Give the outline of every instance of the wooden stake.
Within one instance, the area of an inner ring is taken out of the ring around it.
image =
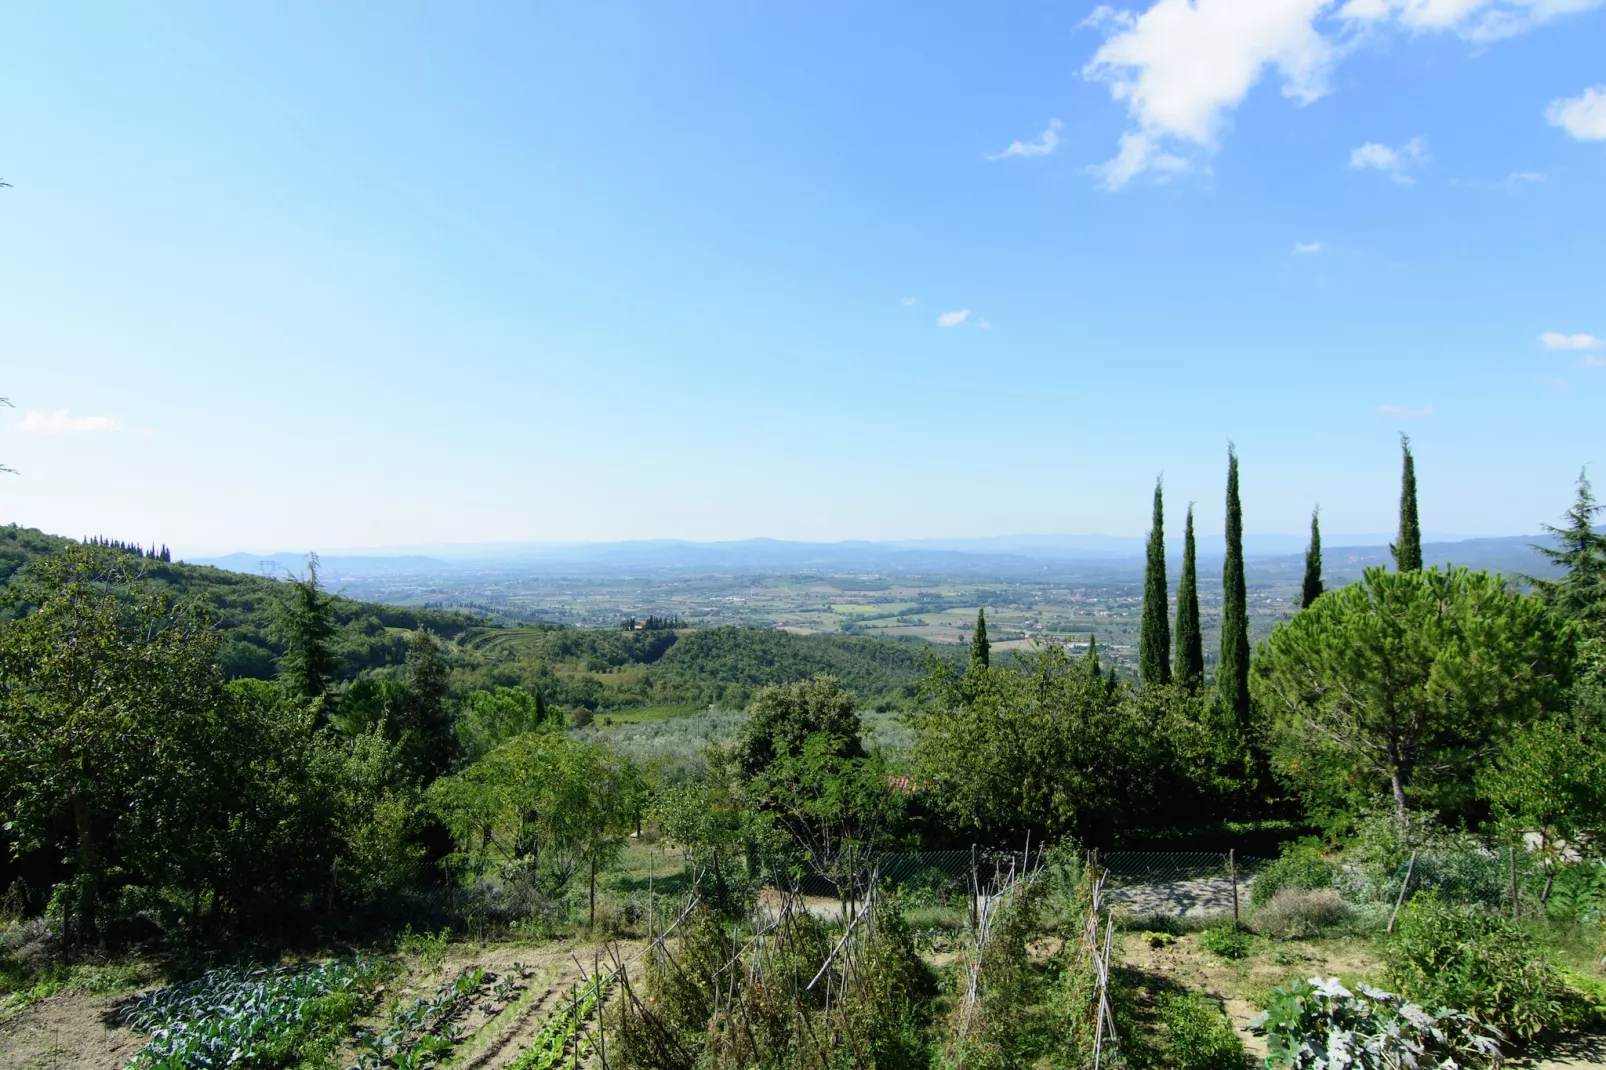
[[[1229,849],[1228,860],[1229,872],[1232,884],[1232,897],[1235,929],[1240,925],[1240,909],[1235,860],[1235,849]]]
[[[1396,904],[1386,930],[1390,935],[1394,932],[1397,916],[1402,906],[1411,879],[1414,871],[1414,866],[1417,856],[1417,851],[1413,850],[1406,874],[1399,893]]]

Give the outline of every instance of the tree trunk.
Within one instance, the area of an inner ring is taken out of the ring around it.
[[[1392,790],[1398,816],[1403,819],[1406,815],[1408,808],[1403,778],[1399,769],[1395,767],[1391,774]]]
[[[87,800],[81,793],[73,795],[72,804],[77,840],[77,884],[76,925],[80,939],[93,940],[97,934],[97,920],[100,877],[100,863],[98,846],[93,829],[93,817]],[[73,922],[69,922],[68,933],[70,939],[74,926]]]

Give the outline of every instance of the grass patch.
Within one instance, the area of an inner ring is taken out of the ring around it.
[[[140,962],[129,963],[56,965],[36,970],[21,966],[0,966],[0,1011],[15,1011],[68,990],[80,991],[95,995],[109,995],[134,991],[157,980],[157,972],[151,964]]]

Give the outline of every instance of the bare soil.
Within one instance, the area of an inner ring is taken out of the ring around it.
[[[139,1036],[117,1024],[116,1011],[126,997],[97,996],[67,989],[47,999],[0,1017],[0,1070],[50,1070],[74,1068],[89,1070],[115,1070],[144,1043]]]

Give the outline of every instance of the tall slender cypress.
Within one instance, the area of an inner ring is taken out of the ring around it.
[[[1196,552],[1193,515],[1191,503],[1186,515],[1182,572],[1178,590],[1176,616],[1174,679],[1191,689],[1197,688],[1204,678],[1204,660],[1197,588]]]
[[[1165,684],[1170,682],[1170,662],[1169,608],[1165,568],[1163,488],[1158,480],[1154,491],[1152,524],[1148,542],[1139,643],[1139,677],[1143,684]]]
[[[972,668],[979,667],[986,670],[990,664],[990,644],[988,639],[984,612],[984,608],[979,608],[974,634],[972,638],[970,663]]]
[[[1250,706],[1248,683],[1251,651],[1249,641],[1242,536],[1242,514],[1239,487],[1239,466],[1234,447],[1230,443],[1226,503],[1226,552],[1223,567],[1224,596],[1220,656],[1216,680],[1218,690],[1240,725],[1247,722]]]
[[[1096,635],[1090,632],[1088,648],[1085,661],[1090,676],[1095,682],[1102,679],[1102,673],[1097,652],[1096,641]]]
[[[1414,463],[1409,437],[1401,433],[1401,445],[1403,458],[1398,537],[1396,543],[1391,546],[1398,572],[1419,571],[1423,566]]]
[[[1318,518],[1319,508],[1312,511],[1310,541],[1306,551],[1305,566],[1300,605],[1301,609],[1308,608],[1323,592],[1321,543]]]

